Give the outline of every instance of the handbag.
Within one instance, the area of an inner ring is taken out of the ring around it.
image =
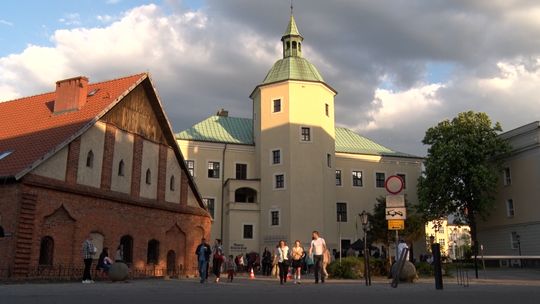
[[[279,275],[279,271],[278,266],[276,263],[272,268],[272,276],[277,276]]]

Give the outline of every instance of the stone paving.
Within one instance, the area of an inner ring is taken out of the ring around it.
[[[387,278],[374,278],[372,286],[366,287],[363,280],[330,280],[326,283],[316,285],[307,278],[302,285],[288,284],[282,287],[274,278],[258,278],[251,280],[245,277],[238,277],[234,283],[211,283],[201,284],[194,279],[172,280],[144,280],[121,283],[98,282],[94,284],[68,283],[43,283],[9,284],[0,285],[0,304],[37,303],[41,304],[56,303],[84,303],[99,304],[116,303],[120,304],[155,303],[241,303],[261,304],[268,303],[327,303],[350,302],[360,303],[368,301],[379,304],[392,303],[508,303],[519,301],[519,304],[540,303],[540,270],[499,270],[482,272],[479,280],[471,280],[469,288],[456,285],[456,278],[445,278],[444,290],[435,290],[433,279],[421,279],[413,284],[401,284],[395,289],[390,287]]]

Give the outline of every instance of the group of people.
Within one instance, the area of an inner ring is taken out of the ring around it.
[[[91,271],[91,266],[93,262],[95,254],[97,253],[97,249],[93,243],[93,239],[90,233],[82,245],[82,253],[84,264],[82,283],[94,283],[94,280],[92,280]],[[109,270],[113,264],[113,260],[109,256],[109,251],[108,247],[103,247],[98,259],[96,267],[96,271],[103,276],[108,275]],[[120,244],[117,249],[116,254],[115,261],[123,261],[123,252],[122,247]]]
[[[262,271],[264,275],[270,275],[270,272],[278,277],[281,285],[287,283],[289,272],[291,270],[294,284],[301,284],[301,279],[302,269],[308,259],[313,262],[315,283],[324,283],[328,275],[326,268],[330,261],[330,254],[325,241],[320,235],[318,231],[313,231],[312,236],[312,240],[308,251],[306,251],[299,240],[295,241],[293,247],[289,248],[287,244],[284,240],[280,240],[275,249],[273,255],[266,247],[262,255]],[[235,274],[238,268],[236,259],[231,255],[227,258],[224,255],[221,239],[216,239],[212,248],[203,237],[201,244],[196,249],[196,253],[198,260],[198,267],[200,279],[200,283],[205,283],[208,279],[208,273],[210,262],[212,260],[212,270],[217,284],[220,280],[222,265],[227,273],[229,282],[232,282]],[[253,266],[247,271],[253,271]]]

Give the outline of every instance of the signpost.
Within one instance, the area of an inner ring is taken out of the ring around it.
[[[385,187],[387,191],[390,195],[386,195],[386,219],[388,222],[388,230],[396,230],[396,262],[398,258],[398,250],[397,250],[399,239],[399,230],[404,230],[405,228],[406,211],[404,195],[400,195],[404,187],[404,182],[401,177],[395,175],[391,175],[385,182]]]

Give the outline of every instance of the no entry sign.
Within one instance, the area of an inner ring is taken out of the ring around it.
[[[385,187],[387,191],[391,194],[398,194],[403,190],[404,184],[402,178],[396,175],[391,175],[393,176],[388,177],[385,183]]]

